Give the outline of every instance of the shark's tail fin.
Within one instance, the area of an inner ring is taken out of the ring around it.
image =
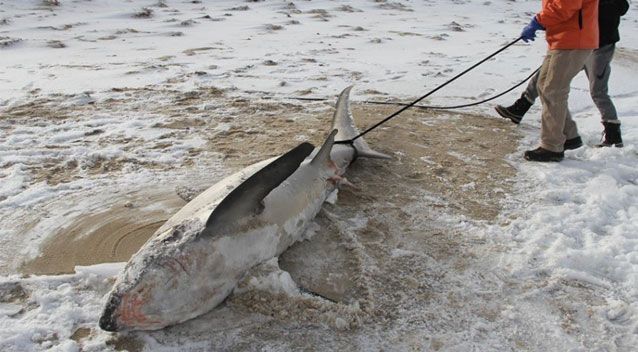
[[[338,99],[334,116],[332,130],[337,129],[338,131],[335,139],[339,141],[344,140],[350,140],[360,134],[354,123],[353,116],[350,109],[349,94],[353,86],[349,86],[341,92]],[[372,150],[368,145],[363,138],[357,138],[353,143],[354,148],[357,150],[357,156],[362,157],[388,159],[392,157],[385,154]]]

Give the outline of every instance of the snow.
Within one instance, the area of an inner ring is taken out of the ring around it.
[[[224,156],[205,148],[217,134],[230,134],[243,120],[216,118],[233,115],[235,107],[199,101],[192,112],[170,108],[179,102],[158,92],[167,90],[184,96],[213,87],[239,99],[267,99],[285,103],[297,96],[334,98],[342,88],[355,83],[354,100],[408,100],[426,92],[515,38],[539,6],[540,1],[349,1],[347,6],[335,1],[253,2],[226,0],[197,3],[189,1],[62,1],[60,6],[43,5],[43,1],[0,0],[0,273],[0,351],[99,351],[113,349],[113,335],[97,330],[97,320],[113,278],[123,263],[78,267],[72,275],[19,277],[20,262],[38,255],[42,244],[73,218],[114,207],[123,196],[141,189],[205,184],[231,172],[222,162]],[[523,162],[521,152],[536,146],[540,124],[538,103],[519,127],[524,136],[518,150],[506,160],[517,169],[514,192],[507,195],[502,212],[495,221],[483,222],[446,214],[446,199],[415,192],[416,203],[400,205],[417,222],[420,213],[433,211],[441,225],[470,234],[465,240],[484,244],[486,249],[479,259],[481,278],[442,274],[439,285],[429,289],[450,291],[450,300],[477,299],[467,304],[490,310],[496,303],[484,298],[497,293],[506,308],[483,320],[459,302],[465,323],[449,324],[449,331],[427,330],[427,322],[410,335],[381,334],[378,330],[364,328],[354,339],[359,350],[373,350],[380,345],[390,349],[498,350],[591,350],[632,351],[638,344],[638,88],[635,69],[638,64],[637,11],[634,3],[623,21],[610,87],[621,120],[625,148],[600,149],[589,147],[567,152],[564,162],[549,165]],[[518,44],[430,98],[427,103],[440,105],[464,103],[502,91],[525,77],[540,64],[545,48],[542,38],[531,44]],[[253,291],[265,291],[300,305],[311,305],[287,272],[279,270],[274,261],[264,275],[248,276],[237,297],[252,297]],[[569,103],[586,146],[599,142],[601,126],[582,74],[573,83]],[[163,333],[142,335],[146,350],[168,350],[175,346],[208,351],[213,342],[181,337],[208,333],[207,320]],[[228,318],[230,308],[222,307],[212,321],[236,335],[243,327],[265,322],[267,314]],[[425,262],[436,272],[438,261],[418,248],[395,248],[388,251],[388,261]],[[359,311],[348,305],[347,313],[327,311],[330,319],[317,319],[317,327],[326,322],[340,331],[357,322]],[[351,235],[371,225],[371,217],[361,211],[340,225]],[[431,312],[415,309],[401,312],[397,324],[409,330],[414,320]],[[215,338],[221,349],[255,341],[245,337]],[[361,264],[366,275],[376,275],[383,265],[364,255]],[[474,156],[452,151],[448,154],[471,166],[485,164]],[[491,104],[469,109],[472,113],[494,116]],[[3,113],[23,109],[25,120],[3,118]],[[519,88],[497,102],[508,105],[521,93]],[[92,330],[88,337],[72,338],[80,326]],[[114,101],[126,101],[126,108],[100,109]],[[456,319],[452,312],[434,311],[439,319]],[[150,18],[134,17],[145,7],[153,10]],[[463,191],[474,192],[478,182],[463,184]],[[420,159],[431,168],[438,164],[426,155]],[[302,141],[317,130],[307,130],[295,138]],[[346,241],[349,247],[359,251],[362,243]],[[271,345],[269,350],[284,350],[291,345]],[[198,130],[199,123],[213,125],[209,130]],[[4,297],[7,286],[17,294]],[[437,211],[424,207],[436,203]],[[47,109],[28,106],[35,102]]]
[[[256,273],[248,276],[248,281],[236,288],[234,292],[239,294],[253,290],[263,290],[277,294],[279,293],[283,293],[291,297],[300,295],[299,289],[288,272],[280,270],[277,257],[272,259],[260,265],[258,270],[262,274]]]
[[[31,279],[20,279],[16,277],[3,278],[0,284],[4,286],[8,284],[14,285],[28,294],[25,304],[27,308],[21,305],[21,311],[3,316],[0,320],[0,349],[8,351],[47,350],[69,351],[78,349],[77,343],[68,338],[74,333],[76,326],[92,322],[96,320],[101,309],[101,294],[95,290],[108,288],[112,282],[110,277],[115,271],[106,269],[102,265],[90,270],[81,270],[75,275],[56,276],[48,277],[44,276]],[[103,350],[106,346],[104,337],[97,337],[93,342],[93,348],[87,349],[94,351]]]

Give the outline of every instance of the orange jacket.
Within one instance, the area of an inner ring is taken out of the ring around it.
[[[536,15],[537,20],[546,30],[546,39],[549,45],[549,49],[597,49],[599,45],[598,10],[599,0],[542,0],[542,11]]]

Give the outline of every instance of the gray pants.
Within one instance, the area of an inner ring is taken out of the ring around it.
[[[591,97],[601,114],[602,121],[606,122],[619,123],[615,107],[608,93],[608,82],[610,77],[611,69],[610,63],[612,61],[615,49],[615,44],[609,44],[593,51],[593,53],[585,64],[584,69],[589,81]],[[539,94],[537,85],[540,72],[532,77],[523,95],[531,104],[538,98]]]

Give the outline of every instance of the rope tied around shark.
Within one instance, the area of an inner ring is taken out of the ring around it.
[[[333,142],[336,144],[341,144],[354,145],[355,140],[356,140],[377,128],[400,114],[411,107],[416,106],[417,103],[430,96],[454,81],[463,76],[520,41],[523,38],[519,37],[517,39],[505,45],[465,70],[412,102],[403,106],[402,108],[375,124],[349,140],[340,140]],[[444,107],[426,106],[417,106],[421,108],[440,109],[454,109],[477,105],[493,100],[503,95],[508,93],[521,85],[531,78],[540,68],[536,70],[523,81],[503,92],[495,96],[478,102],[453,106]]]

